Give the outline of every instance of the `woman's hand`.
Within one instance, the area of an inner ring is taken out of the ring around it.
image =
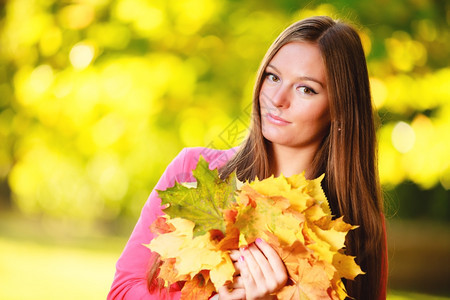
[[[240,266],[239,259],[241,256],[240,250],[232,250],[230,253],[230,257],[234,265],[235,269],[234,279],[232,283],[228,285],[223,286],[219,289],[218,299],[223,300],[232,300],[230,299],[237,300],[246,299],[245,294],[245,290],[244,285],[242,279],[240,275]]]
[[[219,291],[220,299],[245,299],[249,300],[258,299],[276,299],[271,295],[281,289],[286,284],[288,277],[286,269],[281,259],[276,251],[271,246],[261,239],[257,239],[255,243],[251,244],[249,247],[243,248],[238,251],[232,251],[230,256],[235,264],[236,272],[236,276],[234,281],[231,285],[220,288]]]

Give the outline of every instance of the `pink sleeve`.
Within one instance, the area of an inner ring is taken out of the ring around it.
[[[179,299],[180,295],[180,288],[176,285],[172,286],[171,291],[168,295],[151,295],[148,290],[147,285],[147,273],[151,260],[152,252],[142,244],[148,244],[153,237],[149,227],[158,216],[162,215],[161,202],[156,190],[163,190],[174,185],[175,180],[180,182],[187,181],[189,174],[185,173],[185,158],[187,149],[183,149],[180,153],[169,165],[150,195],[141,212],[140,217],[116,265],[116,271],[112,286],[107,298],[108,299],[160,299],[164,298],[169,299]]]

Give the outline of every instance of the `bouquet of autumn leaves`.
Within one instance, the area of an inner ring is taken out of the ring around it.
[[[353,280],[358,274],[363,274],[353,257],[344,254],[344,243],[347,232],[357,227],[344,222],[343,218],[333,219],[328,202],[320,185],[323,175],[315,180],[306,180],[303,174],[295,175],[288,178],[281,176],[247,182],[237,188],[238,182],[233,174],[225,180],[220,179],[217,170],[209,170],[207,162],[201,157],[193,174],[197,181],[196,187],[183,183],[178,183],[164,191],[157,191],[165,207],[164,216],[160,217],[152,224],[151,229],[157,236],[146,246],[160,255],[162,262],[158,277],[164,280],[166,286],[178,281],[186,281],[181,292],[181,299],[207,299],[223,285],[233,280],[234,266],[229,256],[229,251],[252,243],[258,238],[262,238],[276,250],[286,266],[289,277],[288,284],[277,293],[278,299],[345,299],[347,295],[341,278]]]

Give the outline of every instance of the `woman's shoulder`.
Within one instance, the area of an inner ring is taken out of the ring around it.
[[[229,149],[223,150],[216,149],[204,147],[190,147],[188,148],[184,148],[180,153],[181,156],[183,156],[184,165],[184,169],[193,170],[196,166],[201,156],[209,163],[209,168],[212,169],[220,168],[226,164],[234,155],[238,149],[237,147]]]
[[[182,149],[179,153],[168,166],[163,177],[167,179],[167,186],[173,185],[175,181],[180,182],[191,182],[195,181],[192,172],[196,167],[201,156],[209,163],[209,170],[217,169],[223,167],[234,155],[237,151],[237,148],[233,148],[225,150],[221,150],[203,147],[190,147]]]
[[[202,147],[191,147],[182,149],[167,167],[155,187],[158,190],[165,190],[166,188],[174,186],[175,182],[192,182],[196,181],[192,173],[192,172],[196,167],[200,157],[203,157],[209,164],[209,168],[211,170],[223,167],[234,155],[237,152],[238,148],[233,148],[225,150],[221,150]]]

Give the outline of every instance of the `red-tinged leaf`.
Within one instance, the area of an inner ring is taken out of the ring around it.
[[[224,237],[224,233],[222,231],[215,229],[209,230],[210,236],[211,241],[220,242]]]
[[[223,212],[224,220],[228,223],[235,223],[238,212],[236,209],[225,209]]]
[[[151,224],[150,229],[151,231],[158,234],[162,234],[171,232],[175,230],[175,228],[172,224],[168,223],[167,222],[167,218],[163,217],[159,217]]]
[[[214,284],[210,281],[209,276],[206,271],[203,271],[194,276],[192,280],[187,281],[181,291],[181,299],[186,300],[206,300],[210,298],[212,294],[215,290]]]
[[[158,277],[162,279],[166,282],[165,286],[169,285],[178,281],[182,281],[189,280],[189,276],[183,275],[180,276],[177,271],[175,267],[176,259],[174,258],[167,258],[169,259],[165,259],[160,267],[160,271]]]

